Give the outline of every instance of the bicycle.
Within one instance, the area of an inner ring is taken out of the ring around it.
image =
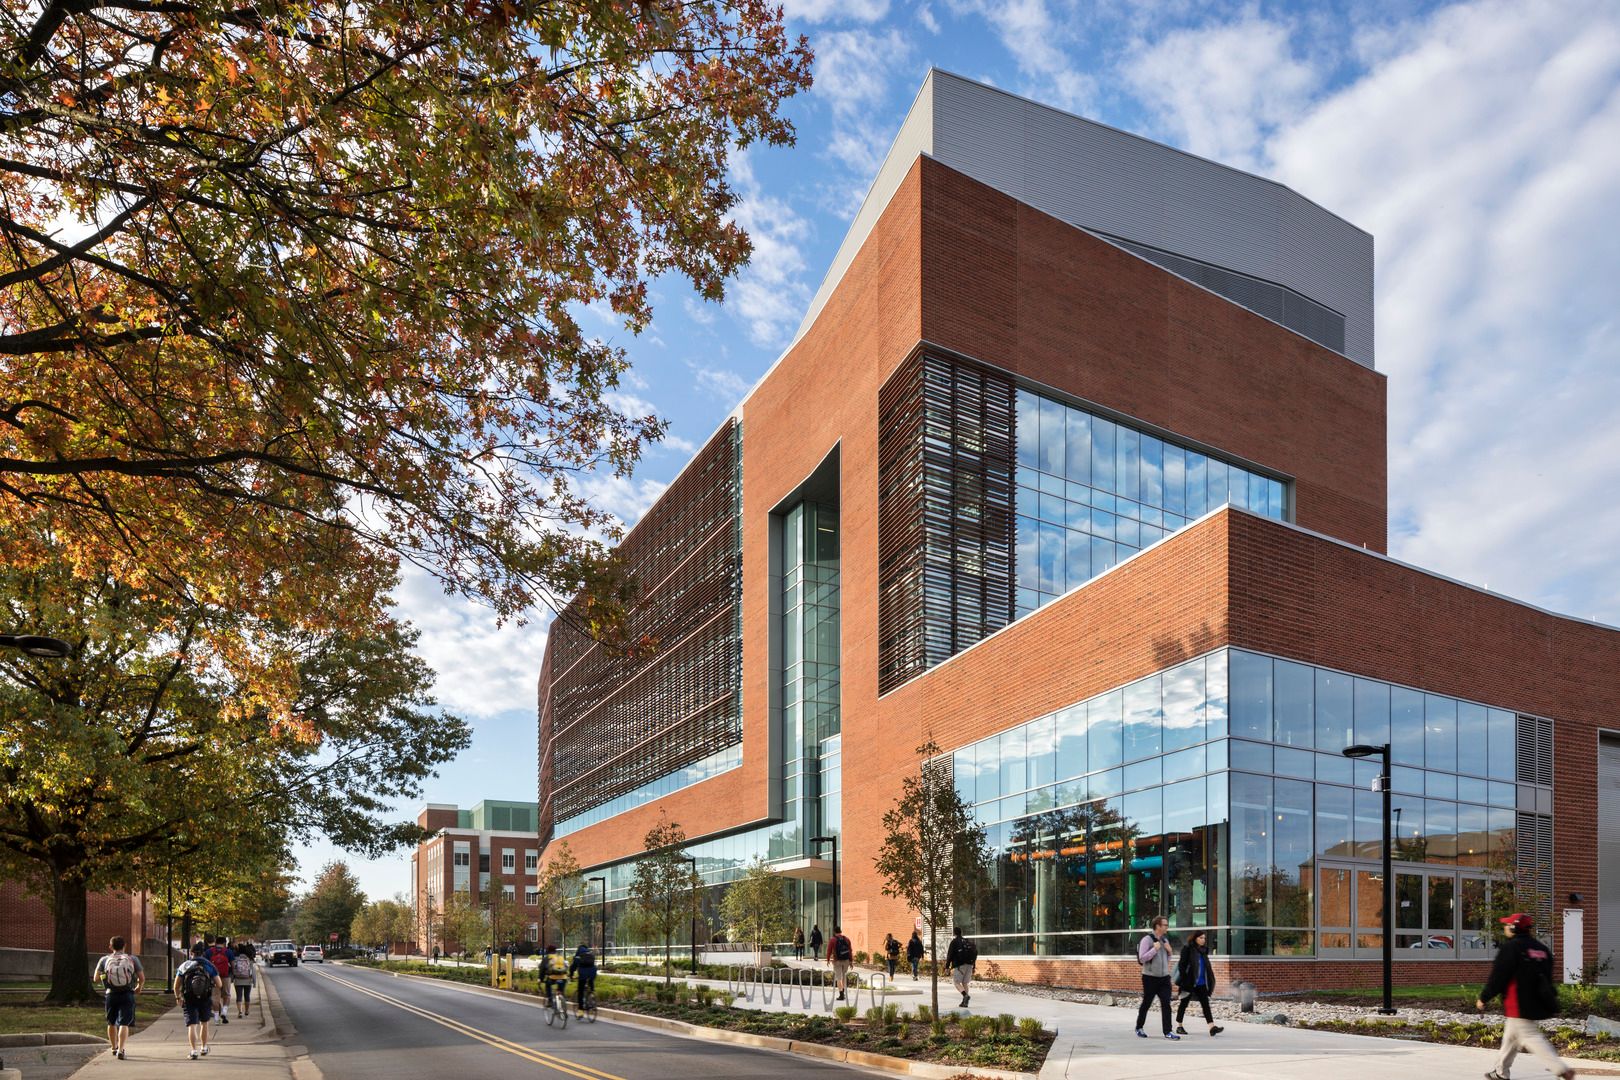
[[[566,1028],[568,1021],[568,1013],[563,989],[554,983],[548,987],[549,993],[549,1008],[547,1014],[547,1025],[552,1026],[560,1022],[562,1028]]]
[[[584,996],[583,1007],[576,1006],[576,1015],[591,1023],[595,1023],[597,1019],[597,1003],[594,989],[587,989]]]

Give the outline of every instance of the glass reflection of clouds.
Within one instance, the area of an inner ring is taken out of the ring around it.
[[[1132,933],[1151,915],[1164,912],[1176,927],[1208,925],[1220,950],[1253,955],[1348,955],[1351,928],[1318,927],[1318,876],[1348,888],[1358,864],[1380,859],[1381,801],[1367,786],[1377,764],[1349,761],[1338,752],[1350,742],[1406,738],[1407,762],[1392,773],[1398,813],[1394,856],[1424,878],[1428,929],[1468,950],[1490,936],[1467,922],[1479,905],[1452,905],[1448,897],[1480,895],[1488,857],[1514,849],[1516,838],[1516,716],[1511,712],[1236,649],[1220,649],[954,751],[955,784],[988,830],[995,853],[990,887],[969,919],[986,955],[1110,955],[1128,952]]]

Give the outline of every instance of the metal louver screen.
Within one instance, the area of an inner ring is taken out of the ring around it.
[[[1553,722],[1549,719],[1519,715],[1517,719],[1516,758],[1517,780],[1522,783],[1533,783],[1549,787],[1553,785],[1554,768]]]
[[[583,630],[584,620],[572,603],[554,623],[541,685],[541,833],[549,835],[554,824],[741,742],[740,692],[741,664],[740,429],[732,419],[708,443],[616,549],[640,591],[629,610],[624,640],[642,647],[633,651],[598,641]]]
[[[879,689],[884,693],[1010,623],[1013,611],[1015,388],[1011,375],[984,366],[919,352],[892,375],[879,394]]]
[[[1550,927],[1553,910],[1554,857],[1553,852],[1553,819],[1546,815],[1519,813],[1517,817],[1517,841],[1516,868],[1521,884],[1533,888],[1538,896],[1537,910],[1533,914],[1538,925]]]

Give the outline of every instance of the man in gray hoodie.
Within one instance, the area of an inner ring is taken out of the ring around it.
[[[1171,992],[1171,966],[1167,919],[1159,915],[1152,920],[1149,931],[1139,942],[1137,956],[1141,966],[1143,993],[1136,1024],[1137,1037],[1148,1038],[1144,1026],[1151,1003],[1156,996],[1160,1001],[1164,1037],[1169,1040],[1180,1040],[1172,1029]]]

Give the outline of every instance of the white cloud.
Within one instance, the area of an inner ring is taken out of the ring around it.
[[[688,359],[685,364],[693,374],[699,388],[729,405],[734,405],[752,389],[753,382],[744,376],[731,370],[702,364]]]
[[[828,32],[817,37],[815,82],[812,94],[831,107],[832,121],[823,150],[846,169],[853,182],[822,185],[832,197],[822,200],[831,213],[852,219],[894,136],[883,110],[896,74],[911,71],[911,47],[908,37],[893,27],[882,30],[857,29]]]
[[[1082,43],[1079,37],[1088,23],[1079,0],[1055,0],[1056,11],[1051,0],[950,0],[949,7],[958,14],[971,13],[986,19],[1016,64],[1025,84],[1018,89],[1044,103],[1082,114],[1092,109],[1098,88],[1093,77],[1077,67],[1075,58]]]
[[[914,15],[919,24],[930,33],[936,35],[941,32],[941,27],[929,4],[923,3],[914,10]]]
[[[688,439],[667,432],[656,446],[666,451],[685,456],[695,455],[699,448],[697,444]]]
[[[803,279],[806,263],[801,246],[810,236],[810,223],[782,199],[764,194],[755,179],[746,153],[735,157],[733,173],[740,198],[731,215],[748,232],[753,244],[753,257],[734,283],[729,286],[725,305],[743,319],[752,342],[766,348],[783,346],[799,322],[810,298],[810,289]]]
[[[1389,375],[1392,552],[1400,558],[1555,609],[1620,623],[1620,575],[1611,537],[1620,531],[1620,430],[1620,324],[1614,283],[1620,280],[1620,11],[1611,4],[1566,0],[1533,6],[1494,2],[1458,4],[1410,27],[1403,49],[1281,131],[1268,147],[1274,176],[1374,233],[1378,242],[1378,366]]]
[[[1154,112],[1169,140],[1192,152],[1240,167],[1255,168],[1264,138],[1301,114],[1322,78],[1311,64],[1297,57],[1289,26],[1253,15],[1244,20],[1207,28],[1176,30],[1153,41],[1137,40],[1120,66],[1124,82]]]
[[[889,0],[787,0],[783,7],[787,18],[815,23],[836,21],[875,22],[885,17],[889,9]]]
[[[708,304],[694,297],[685,297],[683,301],[683,308],[688,317],[694,322],[702,326],[712,325],[715,319],[715,312]]]

